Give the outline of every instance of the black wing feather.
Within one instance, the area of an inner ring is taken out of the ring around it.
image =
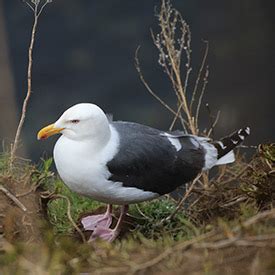
[[[179,186],[193,179],[201,170],[204,165],[204,152],[203,148],[196,146],[191,141],[191,137],[187,135],[181,135],[179,139],[182,145],[182,149],[177,152],[175,148],[165,136],[165,132],[146,126],[135,123],[125,122],[113,122],[111,125],[118,131],[120,138],[120,147],[118,152],[112,160],[106,164],[111,174],[110,180],[120,182],[126,187],[135,187],[147,191],[155,192],[161,195],[168,193],[174,190]]]

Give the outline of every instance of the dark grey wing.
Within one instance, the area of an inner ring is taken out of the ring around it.
[[[193,179],[201,170],[204,165],[204,150],[196,145],[191,141],[189,136],[182,136],[179,139],[182,145],[182,149],[178,152],[168,139],[164,132],[158,130],[153,128],[135,123],[125,122],[113,122],[111,125],[118,131],[120,138],[120,145],[119,150],[112,160],[107,163],[108,168],[111,174],[110,180],[120,182],[126,187],[135,187],[147,191],[155,192],[161,195],[171,192],[181,185]]]

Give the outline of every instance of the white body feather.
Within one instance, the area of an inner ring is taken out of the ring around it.
[[[106,166],[106,165],[113,157],[117,152],[119,145],[119,136],[115,129],[111,126],[111,136],[108,143],[100,150],[98,151],[96,147],[90,143],[76,141],[66,138],[64,135],[59,138],[54,148],[54,160],[59,174],[62,179],[70,189],[78,193],[92,198],[99,201],[112,204],[122,204],[135,203],[153,199],[159,196],[157,193],[141,190],[133,187],[123,187],[121,182],[115,182],[108,180],[111,175]]]

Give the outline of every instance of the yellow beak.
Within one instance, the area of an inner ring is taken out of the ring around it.
[[[65,129],[63,128],[56,128],[55,129],[54,124],[51,124],[43,128],[38,132],[37,137],[38,140],[45,139],[51,136],[59,133],[63,130]]]

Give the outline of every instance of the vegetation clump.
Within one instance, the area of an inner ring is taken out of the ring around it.
[[[1,223],[2,228],[0,242],[0,270],[4,275],[13,270],[21,274],[35,269],[37,274],[70,272],[74,274],[81,272],[92,272],[98,274],[106,274],[116,272],[121,274],[150,272],[153,274],[161,272],[187,272],[191,274],[213,272],[231,274],[235,272],[248,272],[255,269],[261,273],[274,272],[275,241],[274,180],[274,144],[260,145],[256,154],[249,163],[239,159],[235,165],[222,167],[219,176],[209,182],[209,187],[205,189],[198,187],[194,188],[183,206],[171,219],[166,220],[176,209],[178,202],[168,195],[161,199],[132,206],[125,227],[124,234],[112,244],[98,241],[92,244],[83,243],[75,227],[68,218],[68,204],[64,197],[70,200],[70,216],[76,224],[81,216],[95,211],[104,212],[104,206],[88,198],[81,197],[70,191],[51,171],[51,160],[45,161],[39,170],[28,163],[21,163],[16,176],[7,175],[4,167],[4,158],[1,162],[1,184],[8,184],[13,193],[31,213],[38,212],[31,218],[36,222],[46,217],[49,223],[39,224],[31,233],[25,234],[25,227],[30,228],[29,222],[23,226],[18,216],[27,215],[8,198],[4,198],[5,194],[1,194]],[[22,190],[12,189],[12,182],[23,181],[26,187],[24,192],[28,191],[38,199],[39,208],[34,208],[32,204],[28,204],[30,197],[23,201]],[[13,217],[10,212],[19,210],[13,225],[5,221],[7,216]],[[48,189],[47,193],[42,189]]]

